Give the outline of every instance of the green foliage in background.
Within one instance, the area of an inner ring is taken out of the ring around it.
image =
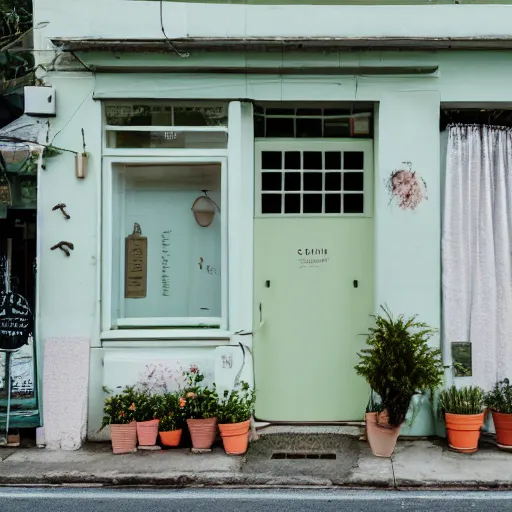
[[[512,414],[512,387],[508,378],[505,378],[504,380],[497,382],[490,392],[487,393],[485,397],[485,405],[490,409],[496,412],[507,414]]]

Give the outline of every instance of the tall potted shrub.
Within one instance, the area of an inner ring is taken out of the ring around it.
[[[110,390],[104,388],[104,391],[110,395],[105,398],[104,407],[104,415],[100,431],[107,426],[110,426],[110,434],[113,452],[115,454],[131,453],[136,451],[137,435],[134,415],[135,407],[135,394],[133,388],[127,387],[120,393],[112,396]]]
[[[135,394],[134,403],[135,407],[134,414],[136,421],[136,426],[139,446],[155,446],[158,434],[158,426],[159,420],[157,417],[158,397],[145,391],[140,391]]]
[[[193,448],[198,449],[210,449],[217,435],[217,415],[219,402],[219,398],[214,383],[211,388],[203,384],[204,380],[204,375],[199,371],[197,367],[191,367],[189,371],[184,372],[186,379],[186,385],[183,395],[181,399],[185,409],[187,425],[190,433]]]
[[[167,393],[159,397],[159,416],[160,420],[159,425],[159,434],[161,442],[163,446],[174,447],[179,446],[181,439],[184,420],[184,405],[183,401],[180,402],[180,396],[176,393]]]
[[[498,447],[507,450],[512,450],[512,387],[508,378],[496,383],[494,387],[485,397],[485,405],[491,411],[496,432],[496,439]]]
[[[446,426],[448,441],[450,448],[462,453],[475,453],[478,449],[478,443],[480,436],[480,430],[484,422],[484,414],[483,410],[484,400],[484,392],[478,387],[465,387],[458,389],[454,386],[444,390],[439,394],[439,409],[444,417]]]
[[[255,393],[246,382],[241,382],[241,390],[224,391],[223,397],[219,405],[218,412],[218,416],[219,428],[225,450],[227,454],[236,455],[242,455],[247,451],[249,434],[250,421],[254,411]]]
[[[367,436],[373,453],[377,456],[388,457],[392,455],[400,430],[414,395],[430,390],[432,396],[435,388],[442,383],[444,369],[441,359],[441,351],[428,346],[428,341],[437,332],[424,323],[416,321],[416,316],[406,319],[402,314],[395,319],[386,307],[382,307],[383,314],[375,317],[375,324],[369,331],[367,338],[367,347],[358,354],[359,361],[355,368],[357,373],[365,378],[373,391],[380,397],[380,404],[375,404],[372,400],[366,414]]]

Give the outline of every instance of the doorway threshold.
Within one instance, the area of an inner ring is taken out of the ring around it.
[[[275,435],[339,435],[359,438],[364,432],[364,422],[350,422],[322,424],[303,423],[285,424],[277,423],[255,422],[256,431],[258,436]]]

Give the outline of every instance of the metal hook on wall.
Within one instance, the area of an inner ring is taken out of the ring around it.
[[[61,249],[69,258],[70,254],[70,250],[74,250],[74,245],[71,243],[66,241],[62,241],[51,247],[52,251],[56,249]]]

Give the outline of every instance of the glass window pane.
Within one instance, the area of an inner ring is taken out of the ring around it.
[[[302,119],[300,118],[296,120],[296,137],[303,138],[309,137],[310,138],[322,138],[322,119],[314,119],[316,118],[308,119]]]
[[[298,172],[288,172],[286,173],[285,174],[285,191],[299,191],[301,188],[301,174]]]
[[[278,172],[263,172],[262,175],[262,191],[281,191],[282,187],[282,173]]]
[[[360,151],[345,151],[343,154],[343,170],[364,170],[364,152]]]
[[[305,151],[303,154],[303,169],[312,170],[322,170],[323,167],[322,160],[323,153],[320,151]]]
[[[107,147],[114,148],[195,148],[222,149],[227,147],[227,132],[217,131],[210,132],[192,131],[183,132],[170,130],[168,131],[121,131],[117,132],[113,131],[107,131],[106,137]]]
[[[339,172],[327,172],[325,176],[325,190],[328,191],[340,191],[341,189],[341,173]]]
[[[322,213],[322,194],[303,194],[303,213]]]
[[[364,213],[364,194],[344,194],[343,201],[343,212],[351,214],[358,213]]]
[[[221,166],[215,163],[195,164],[152,165],[132,164],[114,167],[113,186],[113,270],[112,295],[116,316],[125,318],[178,317],[221,317],[221,218],[223,214],[221,199]],[[126,252],[126,237],[132,234],[136,225],[140,226],[142,237],[147,238],[145,295],[141,298],[130,298],[129,277],[130,259]],[[197,199],[204,196],[204,189],[211,200],[201,201],[203,213],[195,213],[191,209]],[[206,227],[201,227],[208,218],[211,223]],[[204,213],[205,206],[210,207],[210,213]]]
[[[281,209],[281,194],[262,194],[261,199],[261,208],[262,214],[280,214],[282,210]]]
[[[363,191],[364,187],[364,176],[362,172],[346,172],[343,176],[343,189],[346,191]]]
[[[285,194],[285,204],[284,213],[287,214],[291,214],[300,213],[300,194]]]
[[[300,151],[289,151],[285,152],[285,169],[288,170],[300,170],[301,168],[301,155]]]
[[[266,137],[295,137],[295,120],[292,118],[266,118]]]
[[[322,173],[314,172],[305,172],[303,176],[303,191],[322,191]]]
[[[190,103],[146,100],[138,100],[132,103],[105,103],[106,124],[114,126],[227,126],[228,120],[228,111],[227,104]]]
[[[261,168],[265,170],[282,170],[282,153],[279,151],[262,151],[262,161]]]
[[[337,194],[325,194],[325,214],[341,214],[341,195]]]

